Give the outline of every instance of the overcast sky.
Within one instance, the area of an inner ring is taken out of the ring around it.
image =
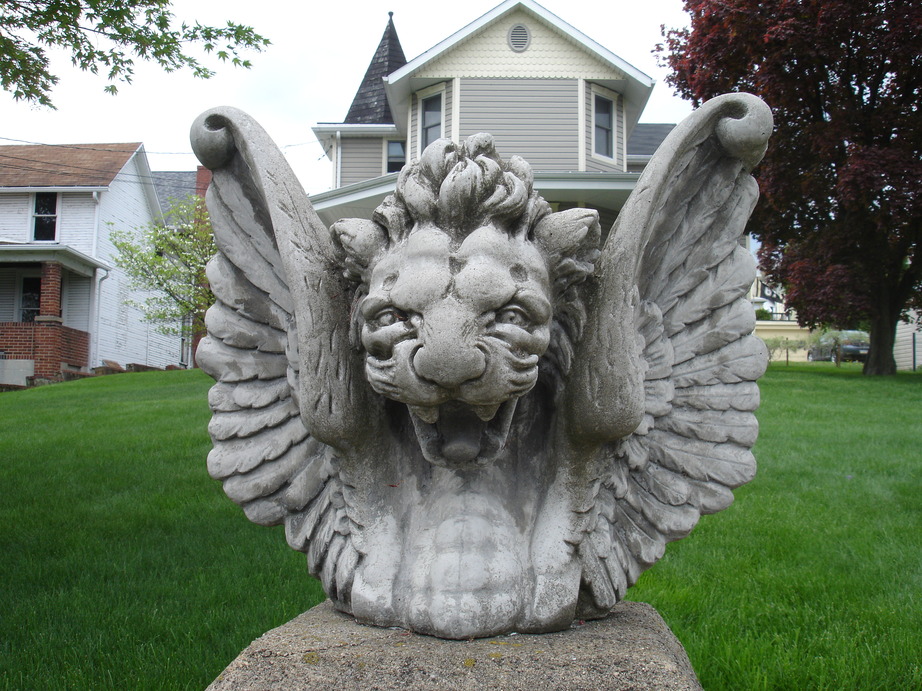
[[[264,53],[248,55],[255,65],[249,71],[219,65],[217,77],[199,81],[186,72],[164,74],[153,66],[139,65],[133,84],[120,86],[117,97],[104,93],[105,80],[72,69],[67,54],[56,55],[54,65],[61,82],[52,94],[56,112],[15,102],[7,92],[0,92],[0,145],[23,142],[56,144],[142,141],[154,170],[194,170],[197,163],[189,145],[188,128],[198,114],[215,105],[233,105],[255,117],[283,150],[308,193],[329,190],[332,171],[310,128],[318,122],[342,122],[385,28],[390,10],[408,61],[498,5],[500,0],[471,0],[433,5],[431,0],[344,0],[320,3],[273,0],[173,0],[177,19],[217,25],[229,20],[250,25],[273,42]],[[607,0],[541,0],[544,7],[658,82],[641,122],[678,122],[691,111],[689,104],[675,97],[664,81],[667,72],[658,68],[651,51],[660,40],[660,24],[675,28],[688,25],[680,0]]]

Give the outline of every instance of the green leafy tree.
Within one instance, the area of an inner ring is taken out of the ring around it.
[[[51,73],[47,48],[63,48],[71,52],[73,64],[81,70],[97,74],[103,71],[109,83],[104,90],[117,93],[117,82],[131,83],[136,59],[153,62],[169,72],[188,67],[196,77],[209,78],[215,73],[188,51],[195,45],[220,60],[247,69],[251,63],[239,55],[241,50],[261,51],[269,42],[250,27],[229,22],[225,26],[215,27],[194,23],[177,22],[171,10],[172,0],[0,0],[0,85],[16,99],[53,107],[49,94],[59,78]]]
[[[133,303],[144,312],[145,319],[156,324],[163,333],[179,333],[189,324],[194,345],[205,334],[204,313],[215,301],[205,274],[205,266],[216,252],[213,234],[205,202],[200,196],[192,195],[184,199],[174,201],[162,220],[134,230],[111,230],[110,238],[118,252],[114,262],[128,274],[132,288],[151,292],[143,301]]]
[[[807,341],[798,339],[790,339],[786,337],[774,337],[762,339],[769,353],[769,361],[775,361],[776,357],[783,352],[785,357],[785,361],[789,363],[790,352],[801,350],[807,347]]]

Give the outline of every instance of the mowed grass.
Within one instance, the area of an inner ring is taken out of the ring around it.
[[[304,557],[285,546],[283,530],[251,525],[204,470],[209,448],[207,394],[211,381],[199,371],[125,374],[0,395],[0,649],[0,689],[203,689],[253,639],[317,603],[324,596],[315,581],[307,577]]]
[[[323,594],[305,572],[304,557],[285,546],[282,531],[251,525],[205,472],[208,377],[196,371],[117,375],[0,396],[0,689],[202,689],[254,638],[322,600]],[[756,450],[760,471],[727,512],[705,517],[688,539],[667,546],[666,556],[629,592],[630,598],[654,603],[685,646],[705,689],[922,689],[922,376],[911,373],[883,379],[862,379],[857,366],[774,365],[762,381],[761,435]]]
[[[773,365],[761,382],[760,435],[754,451],[760,467],[754,481],[736,491],[736,503],[723,513],[704,517],[689,538],[668,546],[665,557],[629,592],[629,598],[653,603],[682,642],[705,689],[922,689],[922,376],[911,372],[885,378],[862,378],[859,365]]]

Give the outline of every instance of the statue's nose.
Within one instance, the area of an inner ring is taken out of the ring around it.
[[[479,378],[486,370],[486,355],[476,346],[451,343],[443,346],[438,344],[426,344],[416,352],[413,362],[416,373],[422,378],[446,388],[454,388],[466,382]]]

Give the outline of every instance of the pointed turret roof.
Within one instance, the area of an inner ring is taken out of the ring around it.
[[[387,99],[384,86],[384,78],[396,70],[404,66],[407,62],[393,23],[393,12],[389,12],[389,20],[381,40],[352,103],[344,122],[350,124],[390,124],[394,122]]]

